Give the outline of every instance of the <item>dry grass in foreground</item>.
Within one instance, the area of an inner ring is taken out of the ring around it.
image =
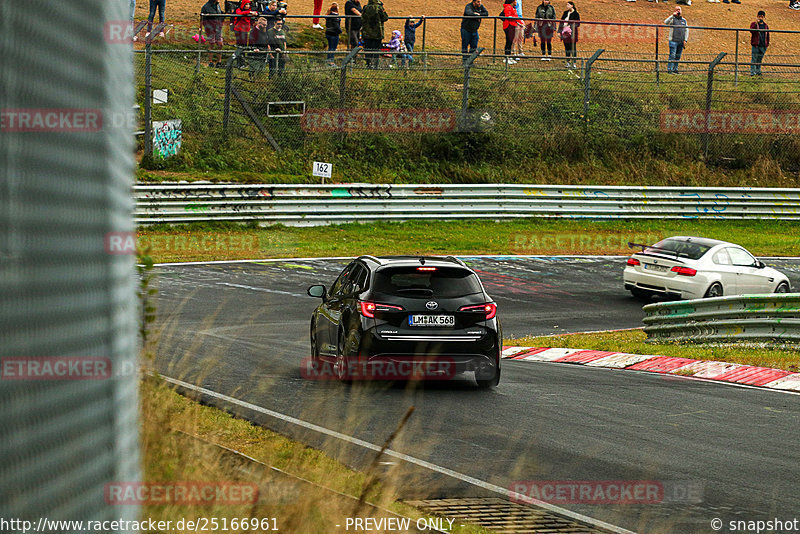
[[[270,531],[274,524],[280,532],[329,532],[341,530],[347,517],[374,518],[396,517],[390,512],[412,519],[411,524],[423,516],[419,511],[396,501],[391,491],[378,483],[366,492],[366,501],[384,509],[357,502],[367,481],[366,475],[352,470],[316,450],[212,407],[202,405],[180,395],[157,378],[147,378],[141,382],[141,436],[144,459],[144,480],[151,483],[198,481],[239,486],[254,484],[258,487],[256,503],[232,505],[219,502],[200,506],[178,505],[145,505],[141,517],[174,522],[180,519],[216,518],[220,525],[227,518],[229,532]],[[270,529],[231,528],[233,519],[240,520],[275,518],[268,525]],[[477,534],[489,532],[477,526],[468,525],[462,528],[455,524],[454,533]],[[169,532],[193,532],[198,529],[173,529]],[[250,457],[234,454],[220,447],[232,449]]]

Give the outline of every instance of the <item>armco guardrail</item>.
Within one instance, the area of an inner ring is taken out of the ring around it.
[[[448,185],[327,184],[323,185],[170,184],[166,185],[138,185],[133,188],[136,205],[135,218],[138,224],[183,223],[198,221],[230,221],[317,225],[348,221],[485,218],[490,219],[508,219],[525,217],[604,218],[654,218],[773,219],[800,220],[800,189],[756,188],[710,188],[595,186],[564,186],[520,184]]]
[[[648,342],[679,341],[701,342],[710,341],[724,342],[737,341],[763,341],[800,342],[800,293],[789,294],[745,295],[650,304],[642,307],[646,313],[644,329]]]

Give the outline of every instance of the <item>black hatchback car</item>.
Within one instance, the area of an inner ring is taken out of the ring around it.
[[[453,257],[415,257],[405,256],[385,257],[361,256],[347,265],[329,290],[323,285],[313,285],[307,290],[310,296],[321,298],[322,302],[312,313],[310,329],[312,360],[316,365],[328,364],[339,379],[348,380],[365,376],[353,371],[367,368],[385,372],[380,376],[402,379],[424,379],[449,378],[457,374],[473,372],[478,386],[490,389],[499,383],[502,336],[496,305],[486,292],[477,274],[460,260]]]

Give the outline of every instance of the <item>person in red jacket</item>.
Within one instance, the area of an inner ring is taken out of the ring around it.
[[[761,76],[761,63],[768,47],[770,42],[770,35],[768,26],[764,19],[766,13],[762,10],[757,13],[757,20],[750,24],[751,34],[751,45],[752,49],[750,75],[753,76]]]
[[[251,0],[242,0],[239,7],[235,11],[236,15],[242,15],[236,18],[233,27],[236,38],[236,42],[237,46],[248,46],[248,40],[251,29],[251,21],[250,17],[259,14],[255,11],[251,10]]]
[[[506,56],[504,61],[508,64],[514,64],[517,62],[511,56],[512,46],[516,37],[517,27],[523,25],[518,16],[515,5],[516,0],[504,0],[503,11],[501,16],[503,21],[503,28],[506,38],[504,52]]]

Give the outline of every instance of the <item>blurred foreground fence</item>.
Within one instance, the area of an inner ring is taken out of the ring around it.
[[[366,69],[363,52],[337,52],[331,66],[324,52],[287,52],[284,66],[276,63],[271,70],[269,54],[242,49],[227,53],[225,67],[207,67],[207,51],[198,50],[147,50],[135,55],[140,100],[146,125],[157,121],[155,135],[163,140],[166,121],[180,119],[182,135],[200,142],[217,143],[225,136],[249,138],[256,150],[308,149],[351,134],[372,138],[426,136],[426,145],[463,145],[465,150],[480,151],[481,136],[464,138],[465,134],[495,135],[508,139],[529,137],[534,144],[555,137],[565,153],[588,145],[614,151],[641,141],[661,140],[697,157],[745,168],[760,156],[771,156],[787,169],[800,169],[800,64],[770,55],[762,66],[763,75],[739,79],[743,65],[725,54],[685,55],[680,64],[681,75],[665,74],[666,54],[650,58],[600,50],[582,53],[576,69],[566,69],[563,60],[542,61],[537,57],[523,57],[513,66],[484,51],[464,62],[461,53],[414,53],[411,60],[381,53],[377,69]],[[145,149],[149,153],[151,136],[146,134]]]
[[[653,342],[676,341],[698,342],[761,341],[800,342],[800,294],[749,295],[711,298],[676,302],[657,303],[646,305],[643,309],[647,314],[644,319],[647,341]]]
[[[355,221],[480,218],[495,220],[525,217],[606,218],[642,219],[646,218],[763,219],[800,220],[800,189],[736,188],[686,188],[664,187],[509,185],[430,185],[344,184],[318,185],[243,185],[175,184],[171,185],[138,185],[134,187],[135,219],[138,224],[183,223],[210,220],[315,225]]]

